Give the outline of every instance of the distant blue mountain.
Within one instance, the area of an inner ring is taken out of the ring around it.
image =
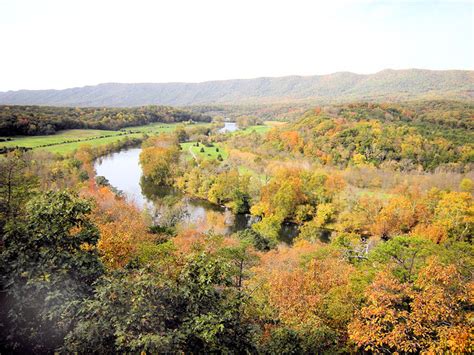
[[[415,99],[474,99],[474,71],[455,70],[435,71],[418,69],[398,70],[387,69],[374,74],[363,75],[346,72],[340,72],[328,75],[300,76],[213,81],[197,83],[137,83],[133,84],[117,83],[110,83],[60,90],[25,90],[0,92],[0,104],[71,106],[105,106],[116,107],[150,105],[172,105],[177,106],[211,104],[234,104],[306,101],[322,102],[333,101],[391,101]]]

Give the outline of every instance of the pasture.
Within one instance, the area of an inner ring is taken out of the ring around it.
[[[195,158],[205,160],[216,160],[220,153],[224,161],[228,157],[228,153],[222,144],[217,143],[213,143],[213,147],[208,147],[201,143],[196,147],[197,142],[186,142],[181,144],[183,151],[191,155]],[[204,150],[202,153],[201,149]]]
[[[125,128],[118,131],[83,129],[79,129],[65,130],[53,135],[35,136],[22,136],[10,137],[12,140],[4,142],[0,142],[0,147],[22,147],[48,151],[54,153],[63,154],[67,154],[72,152],[85,144],[95,146],[106,145],[117,141],[126,137],[140,137],[144,134],[150,135],[173,131],[181,123],[164,124],[166,123],[154,123],[154,124]]]

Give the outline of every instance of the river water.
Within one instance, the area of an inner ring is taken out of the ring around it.
[[[95,163],[96,176],[104,176],[112,186],[123,192],[127,200],[135,204],[140,208],[148,210],[158,223],[165,217],[169,220],[170,210],[181,217],[181,223],[198,226],[211,225],[218,227],[212,228],[217,232],[229,234],[249,227],[257,219],[247,214],[234,215],[230,210],[203,200],[188,197],[173,189],[154,186],[143,181],[141,167],[139,163],[140,148],[130,148],[99,158]],[[280,240],[290,244],[292,240],[297,234],[298,230],[295,225],[287,225],[282,228],[280,235]],[[234,123],[227,122],[226,126],[229,132],[237,129]]]
[[[237,131],[239,129],[237,125],[237,123],[233,122],[225,122],[224,125],[225,126],[218,131],[221,133],[225,133]]]
[[[239,215],[235,216],[227,209],[204,200],[198,199],[190,198],[173,189],[160,187],[145,183],[142,179],[142,172],[139,162],[139,156],[142,148],[132,148],[125,150],[110,154],[97,160],[95,164],[95,169],[98,176],[104,176],[110,183],[114,187],[123,192],[127,199],[142,209],[146,209],[153,215],[158,217],[163,215],[162,211],[171,205],[176,209],[179,209],[181,215],[184,222],[197,225],[207,223],[211,218],[215,223],[217,218],[222,226],[219,231],[227,233],[231,233],[248,227],[251,223],[252,218],[248,215]]]

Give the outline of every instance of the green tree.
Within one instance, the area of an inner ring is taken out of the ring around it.
[[[435,253],[436,249],[436,245],[428,239],[420,238],[412,236],[397,236],[388,241],[377,246],[369,255],[369,264],[376,268],[380,268],[383,266],[392,266],[392,272],[400,281],[412,281],[419,269],[425,265],[426,258]]]
[[[243,283],[244,279],[248,278],[249,274],[249,269],[253,266],[258,265],[258,257],[255,253],[251,240],[241,239],[239,244],[235,246],[226,247],[221,250],[220,253],[229,263],[231,271],[234,281],[234,286],[240,289],[243,287]]]
[[[89,175],[88,175],[87,171],[83,170],[81,170],[78,176],[80,181],[83,182],[88,180],[89,179]]]
[[[275,244],[278,239],[279,233],[281,229],[281,225],[283,221],[279,216],[273,215],[274,216],[265,217],[260,221],[252,225],[252,229],[266,238],[275,242]]]
[[[189,138],[184,126],[182,125],[180,125],[176,128],[175,133],[179,142],[186,142],[188,138]]]
[[[260,251],[268,251],[276,247],[276,240],[269,238],[265,237],[256,231],[248,227],[247,229],[237,232],[236,235],[240,240],[248,241],[252,244],[254,248]]]
[[[472,192],[474,187],[474,184],[472,180],[468,178],[464,178],[460,183],[460,187],[461,191],[466,192]]]
[[[49,192],[34,199],[27,205],[25,222],[8,225],[2,239],[3,249],[0,255],[2,290],[5,295],[1,309],[5,312],[1,332],[1,341],[7,351],[28,352],[51,352],[61,345],[66,333],[73,322],[77,302],[91,295],[93,282],[104,272],[95,247],[99,237],[98,229],[91,222],[88,215],[91,211],[91,204],[67,192]]]
[[[123,271],[103,278],[92,299],[84,300],[80,310],[78,324],[66,338],[65,351],[84,353],[93,349],[99,353],[133,352],[170,353],[182,352],[187,353],[246,353],[254,351],[252,327],[241,317],[240,310],[243,299],[242,294],[232,286],[232,271],[228,262],[221,257],[214,257],[206,252],[189,257],[175,282],[161,278],[160,274],[141,270]]]
[[[269,339],[262,345],[261,352],[265,354],[270,354],[295,355],[304,353],[301,336],[295,331],[291,329],[285,328],[276,328],[271,331]]]
[[[96,176],[95,181],[98,186],[110,186],[110,181],[109,183],[108,179],[103,176]]]
[[[7,222],[16,220],[23,210],[23,206],[32,195],[38,185],[36,177],[27,172],[28,163],[23,153],[16,151],[4,157],[0,155],[0,233]]]

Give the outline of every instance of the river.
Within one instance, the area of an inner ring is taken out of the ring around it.
[[[220,133],[224,133],[233,132],[239,130],[237,123],[233,122],[225,122],[224,125],[224,127],[219,130]]]
[[[175,214],[180,216],[182,223],[199,226],[208,225],[216,225],[215,231],[228,234],[247,228],[257,219],[247,214],[241,214],[235,215],[227,209],[204,200],[191,198],[173,189],[154,186],[143,182],[142,178],[142,172],[139,162],[140,148],[130,148],[99,158],[95,163],[96,176],[104,176],[112,186],[123,192],[127,200],[135,204],[140,208],[148,210],[157,222],[161,218],[170,218],[170,209]],[[298,231],[295,225],[287,225],[282,228],[279,239],[286,243],[291,243]],[[226,124],[228,131],[236,130],[236,126]]]

